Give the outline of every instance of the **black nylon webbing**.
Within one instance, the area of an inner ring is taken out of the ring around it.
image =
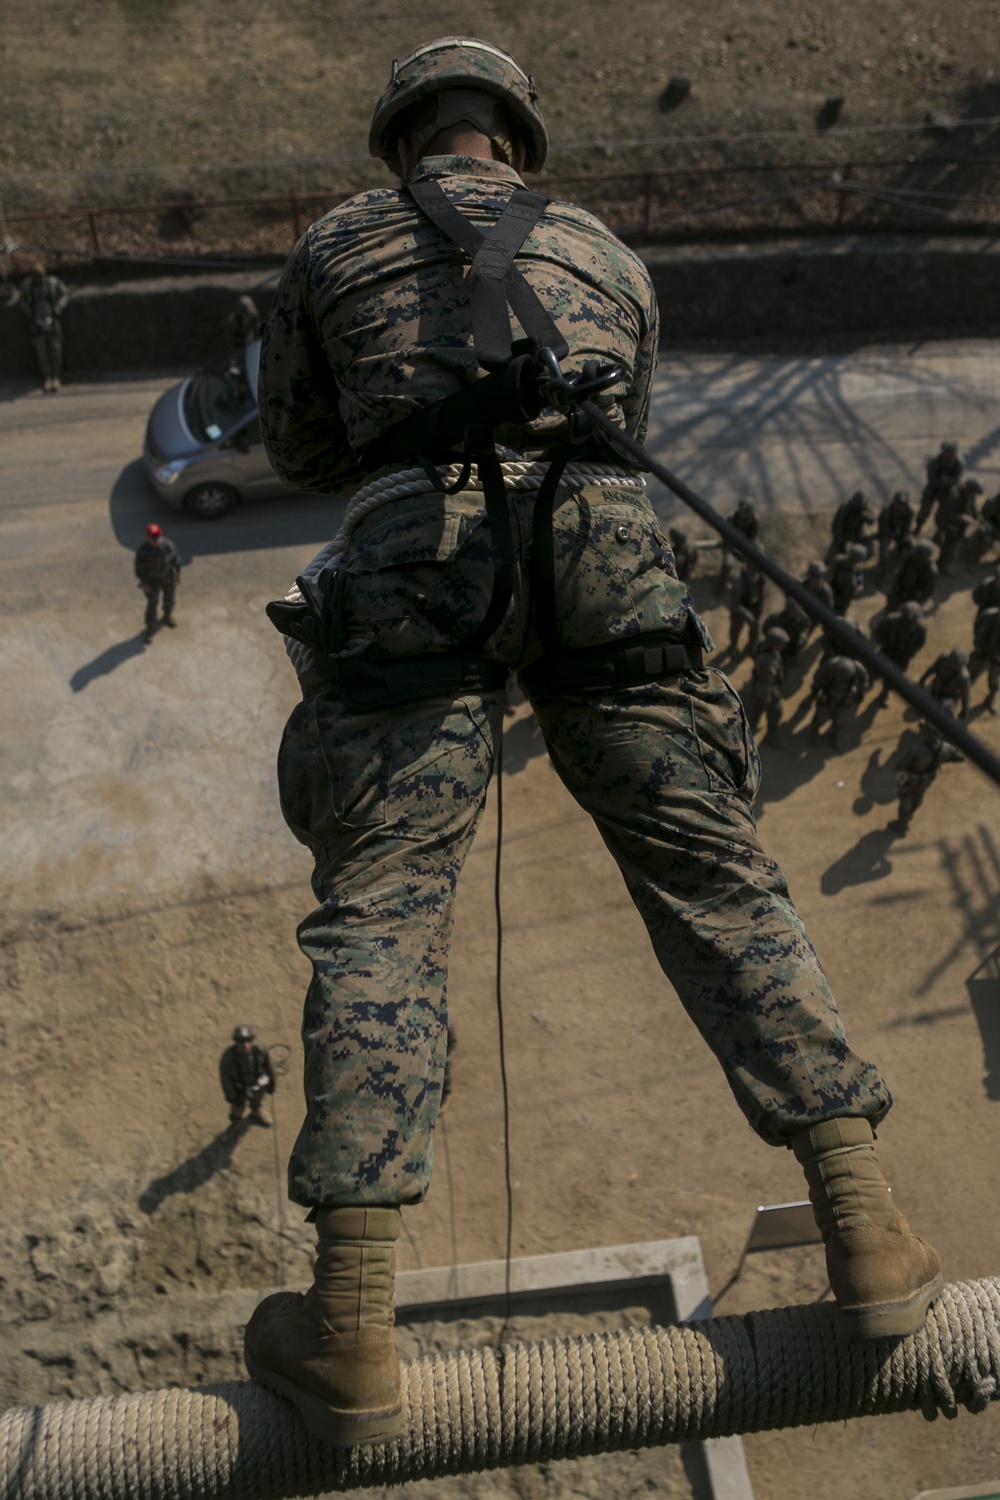
[[[463,215],[436,181],[426,180],[410,184],[407,189],[417,206],[440,230],[472,256],[470,294],[475,351],[479,364],[488,371],[510,360],[512,340],[508,303],[515,313],[526,336],[551,349],[560,360],[568,353],[568,345],[542,303],[513,260],[550,202],[546,196],[521,189],[514,193],[488,235],[483,233]]]
[[[554,453],[536,496],[532,522],[531,564],[532,586],[536,624],[544,653],[555,654],[559,649],[555,593],[555,546],[553,517],[556,492],[572,450],[565,446]]]
[[[490,428],[470,428],[468,432],[468,450],[475,459],[483,486],[484,500],[492,547],[494,572],[492,592],[486,612],[479,624],[462,643],[462,652],[471,654],[481,649],[503,620],[512,596],[516,561],[516,555],[504,477]]]

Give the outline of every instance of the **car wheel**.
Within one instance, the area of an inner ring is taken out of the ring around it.
[[[190,514],[201,519],[212,520],[222,518],[233,510],[239,499],[237,491],[230,486],[220,482],[208,482],[193,488],[184,498],[184,509]]]

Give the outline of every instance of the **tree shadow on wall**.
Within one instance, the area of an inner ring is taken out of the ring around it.
[[[984,1085],[987,1097],[991,1100],[1000,1100],[1000,948],[997,948],[966,981],[972,1007],[982,1038],[985,1068]]]

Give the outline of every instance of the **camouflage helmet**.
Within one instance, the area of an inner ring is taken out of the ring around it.
[[[774,649],[781,651],[788,647],[790,643],[790,636],[783,628],[776,626],[771,626],[766,630],[764,639],[766,644],[769,642]]]
[[[914,552],[926,557],[933,557],[935,552],[932,542],[926,539],[922,539],[915,544]]]
[[[687,543],[687,533],[682,527],[669,527],[669,539],[674,546]]]
[[[866,560],[868,556],[868,552],[864,545],[857,543],[851,543],[846,550],[847,557],[853,561],[858,562]]]
[[[256,1033],[253,1027],[247,1024],[240,1024],[235,1027],[232,1034],[233,1041],[237,1043],[244,1042],[252,1042],[256,1040]]]
[[[960,493],[964,495],[981,495],[984,493],[983,488],[980,482],[972,477],[966,479],[960,487]]]
[[[909,491],[900,490],[895,492],[892,496],[892,502],[897,503],[901,502],[905,503],[909,503]]]
[[[941,443],[940,449],[941,453],[947,453],[958,454],[958,443],[953,440],[946,440]]]
[[[827,571],[825,566],[821,561],[815,560],[809,563],[807,571],[807,576],[812,577],[825,577]]]
[[[914,600],[908,600],[903,603],[900,608],[900,614],[910,619],[917,620],[922,617],[922,611],[919,603]]]
[[[949,657],[956,665],[965,666],[969,660],[969,653],[965,648],[957,647],[950,650]]]
[[[401,62],[393,60],[391,79],[375,108],[369,134],[369,154],[384,160],[394,172],[401,175],[396,145],[398,116],[409,107],[435,95],[439,96],[437,114],[417,139],[419,151],[441,130],[463,119],[490,137],[509,161],[510,142],[496,108],[484,107],[483,95],[492,95],[516,121],[526,149],[525,171],[540,172],[548,153],[548,134],[538,106],[534,81],[506,51],[476,38],[447,35],[420,46]]]
[[[866,497],[863,491],[859,490],[851,494],[848,504],[851,509],[859,509],[867,503]]]

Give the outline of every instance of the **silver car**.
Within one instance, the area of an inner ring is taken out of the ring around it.
[[[270,466],[262,442],[257,411],[256,389],[260,357],[259,338],[212,363],[163,394],[155,405],[148,422],[144,448],[144,466],[153,487],[167,505],[203,519],[218,519],[231,512],[240,501],[289,492]]]

